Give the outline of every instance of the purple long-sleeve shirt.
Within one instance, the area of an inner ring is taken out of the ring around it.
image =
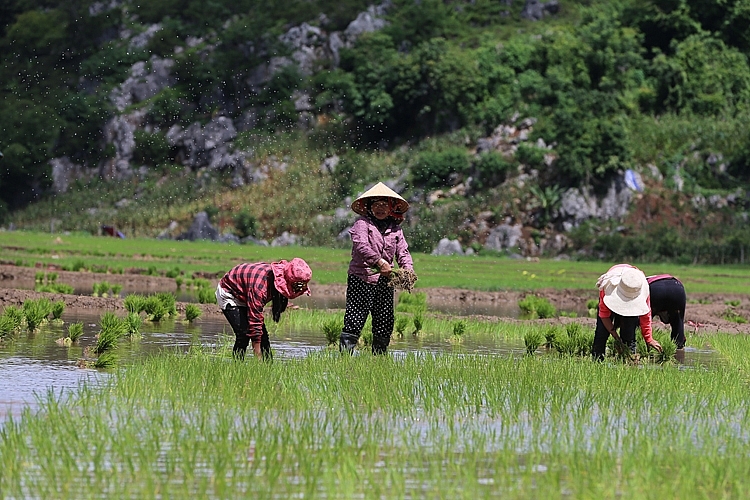
[[[413,261],[401,228],[397,223],[391,223],[382,233],[368,217],[359,217],[349,231],[352,241],[352,258],[350,262],[348,273],[356,276],[368,283],[376,284],[380,276],[379,272],[372,274],[372,267],[377,267],[377,264],[382,257],[392,266],[395,258],[400,268],[413,269]]]

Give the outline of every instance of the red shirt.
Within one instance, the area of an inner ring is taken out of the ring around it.
[[[220,282],[221,287],[230,292],[238,302],[238,306],[245,305],[248,309],[248,335],[255,341],[259,341],[263,333],[264,323],[263,308],[272,300],[271,293],[271,286],[274,276],[271,264],[261,262],[251,264],[245,263],[236,266],[224,275]]]
[[[652,318],[650,308],[650,297],[647,297],[647,303],[650,311],[643,315],[639,316],[639,321],[641,333],[644,339],[648,344],[652,339]],[[612,316],[612,312],[605,304],[603,300],[605,293],[603,289],[599,293],[599,310],[598,314],[600,318],[610,317]],[[609,269],[608,273],[619,267],[628,267],[636,269],[638,267],[626,264],[618,264]]]

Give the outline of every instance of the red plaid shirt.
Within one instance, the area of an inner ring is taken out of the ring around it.
[[[224,275],[220,282],[221,287],[230,292],[238,302],[238,306],[246,305],[248,309],[248,335],[255,341],[259,341],[264,331],[264,317],[263,312],[264,306],[272,300],[270,287],[274,279],[272,265],[261,262],[251,264],[245,263],[236,266]]]

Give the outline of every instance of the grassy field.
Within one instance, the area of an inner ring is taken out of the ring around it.
[[[118,272],[134,267],[162,274],[177,268],[188,276],[197,271],[216,273],[224,272],[238,263],[287,259],[298,256],[307,260],[313,270],[313,281],[320,284],[345,283],[350,250],[313,247],[268,247],[244,245],[145,239],[121,239],[80,234],[54,234],[14,231],[0,233],[0,248],[2,262],[29,266],[40,265],[54,265],[69,268],[81,267],[102,272]],[[537,261],[492,256],[446,257],[414,253],[415,269],[419,277],[417,287],[448,287],[479,290],[534,290],[546,288],[563,289],[593,289],[597,278],[615,263],[542,259]],[[673,264],[635,263],[647,274],[671,273],[681,279],[689,293],[746,293],[750,286],[750,266],[684,266]]]
[[[402,359],[369,356],[342,357],[336,352],[322,352],[299,359],[262,363],[254,361],[235,362],[209,349],[194,349],[190,354],[154,356],[119,371],[101,388],[83,388],[68,401],[58,401],[51,392],[37,412],[6,423],[0,432],[0,492],[11,498],[66,498],[245,497],[408,498],[544,497],[559,498],[742,498],[750,489],[749,442],[743,426],[750,400],[747,388],[750,338],[712,335],[715,348],[727,357],[726,367],[681,370],[673,365],[649,370],[576,358],[409,355]]]

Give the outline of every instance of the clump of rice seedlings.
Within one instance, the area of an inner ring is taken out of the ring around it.
[[[117,356],[114,352],[110,351],[106,351],[99,355],[95,361],[93,361],[92,365],[94,368],[103,369],[111,368],[115,366],[117,362]]]
[[[56,281],[58,277],[58,274],[54,272],[52,272],[46,275],[46,277],[47,283],[52,284],[54,284]]]
[[[359,343],[366,347],[372,346],[373,338],[373,334],[371,330],[372,329],[368,329],[364,331],[363,331],[359,339]]]
[[[141,316],[137,313],[129,312],[125,318],[125,322],[127,333],[131,338],[139,335],[140,331],[139,330],[142,324],[142,320]]]
[[[202,310],[197,305],[193,304],[187,304],[185,307],[185,315],[187,322],[191,322],[201,316]]]
[[[127,334],[127,326],[124,320],[116,316],[111,312],[107,312],[102,315],[100,322],[100,331],[98,335],[97,342],[94,352],[98,355],[110,350],[116,348],[119,342],[120,338]]]
[[[105,281],[101,282],[96,282],[93,284],[92,297],[107,297],[110,287],[109,283]]]
[[[16,327],[13,319],[3,314],[4,315],[0,315],[0,339],[14,332]]]
[[[747,319],[742,315],[736,311],[733,307],[730,306],[722,313],[721,317],[728,321],[734,322],[740,324],[747,323]]]
[[[397,269],[393,269],[388,277],[387,282],[388,286],[411,293],[418,278],[412,269],[398,268]]]
[[[83,322],[77,322],[69,325],[68,328],[68,338],[70,338],[73,343],[79,340],[83,333]]]
[[[338,344],[342,329],[343,329],[343,319],[337,318],[333,318],[325,321],[321,324],[321,328],[326,337],[329,346]]]
[[[13,330],[20,329],[25,319],[23,310],[21,308],[11,305],[6,307],[4,311],[2,316],[8,318],[12,322],[13,326]]]
[[[637,352],[641,360],[645,359],[649,359],[657,363],[662,364],[675,361],[675,356],[677,349],[676,342],[672,341],[670,333],[664,330],[659,329],[653,331],[652,335],[655,340],[659,342],[662,347],[662,352],[649,348],[643,339],[642,335],[638,335],[636,340],[637,346]]]
[[[404,316],[396,316],[394,327],[399,336],[403,336],[409,322],[408,318]]]
[[[449,340],[450,342],[459,343],[462,341],[462,337],[466,330],[466,321],[458,321],[453,324],[452,331],[453,329],[453,333]]]
[[[124,301],[124,305],[126,309],[129,313],[139,313],[144,310],[145,307],[146,297],[142,295],[138,294],[130,294],[125,297]]]
[[[177,289],[179,289],[181,288],[184,281],[184,280],[181,276],[177,276],[176,278],[175,276],[175,281]]]
[[[211,283],[210,282],[210,281],[204,278],[194,278],[191,284],[193,288],[199,289],[210,288]]]
[[[176,299],[175,295],[169,292],[161,292],[156,294],[156,297],[160,300],[163,305],[169,316],[177,316],[176,303]]]
[[[40,292],[51,293],[74,294],[74,288],[73,286],[61,283],[55,283],[51,284],[47,283],[49,284],[35,285],[35,291]]]
[[[159,322],[162,318],[168,314],[168,312],[161,300],[156,296],[150,296],[145,299],[143,309],[148,316],[148,319],[155,322]]]
[[[181,271],[179,267],[173,267],[175,268],[169,270],[165,273],[165,277],[170,278],[176,279],[177,277],[181,275]]]
[[[545,341],[544,346],[547,348],[551,348],[555,345],[556,338],[562,331],[560,327],[553,325],[549,325],[547,329],[544,334]]]
[[[40,324],[47,320],[48,315],[51,313],[52,306],[50,300],[46,298],[42,298],[34,300],[28,300],[23,303],[23,312],[26,319],[28,330],[32,332],[37,329]]]
[[[216,303],[216,299],[214,291],[208,288],[199,288],[197,292],[197,296],[199,303],[204,304],[212,304]]]
[[[519,307],[526,316],[531,319],[542,318],[551,318],[556,316],[557,312],[554,306],[546,298],[533,295],[527,295],[526,297],[518,302]]]
[[[729,300],[725,301],[725,305],[729,305],[730,306],[735,307],[740,305],[741,302],[742,301],[734,299],[736,300]]]
[[[542,344],[545,338],[544,334],[539,330],[533,330],[524,335],[524,342],[526,349],[527,354],[532,355]]]
[[[36,272],[35,275],[35,282],[39,283],[43,283],[45,278],[45,273],[43,272]]]
[[[62,301],[57,301],[52,304],[52,314],[53,320],[61,320],[61,317],[65,309],[65,303]]]
[[[617,340],[614,336],[610,335],[606,344],[606,348],[608,355],[616,358],[622,361],[626,361],[635,362],[639,359],[635,357],[628,346],[621,340]],[[637,339],[636,341],[636,349],[637,347]],[[636,351],[636,355],[638,355],[637,350]]]
[[[112,284],[111,287],[112,295],[116,297],[119,297],[123,287],[121,284]]]
[[[414,315],[413,320],[414,329],[413,334],[415,335],[419,334],[422,330],[424,323],[423,317],[421,313],[418,313]]]
[[[408,294],[401,293],[398,297],[398,302],[395,308],[396,312],[419,313],[424,313],[427,309],[426,301],[427,297],[425,292],[416,292],[418,293]]]
[[[598,307],[599,303],[598,299],[589,299],[586,304],[586,308],[588,312],[588,317],[592,318],[596,318],[598,313]]]

